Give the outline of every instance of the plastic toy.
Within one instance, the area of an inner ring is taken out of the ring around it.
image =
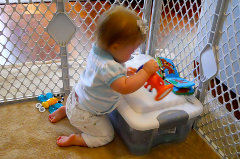
[[[62,106],[64,106],[60,103],[57,103],[49,107],[49,109],[50,115],[52,113]]]
[[[49,112],[52,113],[58,109],[60,107],[64,105],[60,104],[64,101],[64,96],[59,94],[54,95],[50,92],[49,92],[45,95],[47,96],[41,95],[38,96],[38,100],[42,102],[43,103],[38,103],[36,104],[36,108],[38,108],[40,112],[44,112],[47,108],[49,108]],[[57,97],[61,97],[61,100],[58,100]]]
[[[54,97],[49,99],[45,102],[42,102],[42,106],[46,108],[49,108],[49,106],[53,105],[57,103],[58,103],[58,99]]]
[[[165,84],[164,80],[156,73],[154,73],[147,81],[147,82],[144,86],[147,90],[150,85],[150,87],[149,91],[151,92],[153,88],[155,88],[157,92],[157,95],[155,96],[155,100],[158,101],[162,99],[168,95],[172,90],[173,89],[173,85],[172,84],[166,85]],[[138,68],[137,73],[141,68],[142,70],[143,65]],[[164,74],[160,74],[163,76],[164,78]],[[161,67],[160,70],[161,72]]]
[[[180,88],[174,87],[172,91],[174,91],[172,92],[178,95],[186,95],[193,94],[194,93],[194,89],[192,87],[188,88]]]
[[[190,95],[194,93],[194,89],[192,87],[196,84],[180,77],[174,64],[170,59],[162,57],[157,57],[157,61],[159,66],[163,68],[162,69],[165,75],[165,79],[164,77],[165,82],[169,83],[174,85],[173,93],[177,94],[178,95]]]

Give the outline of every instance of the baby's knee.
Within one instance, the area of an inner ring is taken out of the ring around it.
[[[108,135],[102,136],[100,137],[101,141],[99,144],[98,142],[99,146],[103,146],[106,145],[112,141],[114,137],[114,131],[112,131],[107,134]]]
[[[112,133],[107,136],[103,137],[104,141],[105,139],[105,144],[107,144],[111,142],[113,140],[114,136],[114,130]]]
[[[90,137],[90,140],[85,141],[89,148],[90,147],[97,147],[104,146],[111,142],[113,140],[114,136],[114,134],[112,135],[107,136],[95,137]],[[86,142],[89,141],[91,142]]]

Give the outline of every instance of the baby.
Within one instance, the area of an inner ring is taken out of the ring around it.
[[[144,64],[143,68],[136,72],[136,68],[126,68],[124,63],[130,59],[131,55],[146,39],[146,27],[141,18],[132,11],[120,6],[110,8],[99,17],[95,32],[96,42],[93,43],[92,48],[88,56],[86,68],[80,76],[80,81],[74,85],[65,105],[61,107],[56,111],[49,115],[49,120],[53,123],[57,122],[67,116],[71,124],[81,131],[81,134],[72,134],[69,136],[59,136],[56,143],[60,146],[69,146],[74,145],[90,147],[97,147],[105,145],[113,140],[114,134],[114,130],[107,115],[117,107],[121,94],[127,94],[132,93],[142,87],[152,74],[159,70],[159,66],[155,60],[150,60]]]

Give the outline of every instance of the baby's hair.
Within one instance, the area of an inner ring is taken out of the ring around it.
[[[143,43],[146,39],[146,34],[144,34],[138,26],[137,24],[137,20],[141,20],[141,17],[140,17],[133,11],[121,6],[115,6],[110,9],[106,11],[100,16],[98,20],[97,25],[95,32],[95,36],[97,41],[101,41],[101,43],[107,47],[114,43],[129,44],[135,44],[138,40],[142,40]]]

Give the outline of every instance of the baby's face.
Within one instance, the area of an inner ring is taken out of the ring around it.
[[[131,56],[132,53],[139,47],[142,42],[140,39],[139,42],[138,40],[135,44],[123,45],[119,46],[121,47],[117,47],[119,48],[113,51],[115,52],[112,52],[112,55],[117,62],[122,63],[123,63],[129,60]]]

